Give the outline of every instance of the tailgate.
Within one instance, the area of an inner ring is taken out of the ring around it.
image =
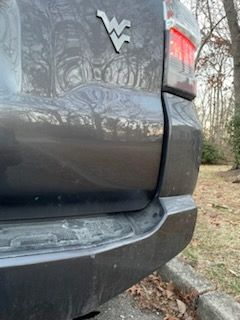
[[[0,19],[0,182],[1,218],[55,216],[66,215],[108,213],[121,211],[138,210],[146,206],[154,197],[158,181],[163,135],[163,113],[161,101],[161,83],[162,79],[164,26],[162,1],[158,0],[87,0],[9,0],[1,4]]]

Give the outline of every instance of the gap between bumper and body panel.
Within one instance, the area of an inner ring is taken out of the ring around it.
[[[59,224],[56,232],[49,237],[48,247],[42,248],[41,239],[46,239],[47,226],[41,229],[41,221],[36,222],[35,236],[33,232],[33,224],[29,229],[29,234],[23,232],[23,225],[21,222],[21,228],[9,229],[6,223],[1,225],[1,232],[6,234],[9,244],[10,233],[18,233],[12,243],[12,252],[7,255],[7,248],[2,245],[0,249],[2,257],[0,261],[0,281],[1,285],[0,300],[0,319],[26,319],[67,320],[89,312],[112,297],[123,291],[168,261],[185,247],[191,239],[195,224],[197,210],[191,196],[179,196],[181,197],[162,198],[155,201],[150,206],[140,213],[125,214],[111,220],[111,216],[104,216],[98,226],[93,242],[92,237],[94,226],[94,218],[82,218],[82,224],[74,219]],[[82,242],[82,234],[77,245],[78,232],[74,228],[83,228],[86,240]],[[65,245],[61,248],[56,245],[56,239],[65,238]],[[101,228],[106,236],[106,243],[101,235]],[[39,237],[41,232],[45,233],[44,238]],[[70,236],[66,239],[66,228]],[[61,237],[61,230],[65,235]],[[33,249],[31,246],[31,235]],[[75,238],[73,243],[71,237]],[[20,235],[22,229],[23,235]],[[39,245],[40,249],[36,250]]]

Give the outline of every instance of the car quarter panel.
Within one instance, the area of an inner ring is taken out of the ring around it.
[[[201,163],[202,145],[202,130],[193,102],[172,94],[164,93],[163,96],[163,100],[165,111],[165,118],[166,124],[164,146],[164,158],[162,166],[160,192],[161,196],[166,197],[188,194],[192,194],[196,185],[199,169]]]

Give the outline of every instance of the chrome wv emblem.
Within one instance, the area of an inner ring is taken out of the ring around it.
[[[127,34],[122,34],[125,28],[130,28],[132,23],[128,20],[123,19],[119,25],[118,20],[114,17],[110,22],[105,12],[98,9],[97,13],[97,17],[101,18],[109,35],[112,42],[117,52],[119,53],[121,48],[125,41],[126,42],[130,43],[130,36],[126,35]]]

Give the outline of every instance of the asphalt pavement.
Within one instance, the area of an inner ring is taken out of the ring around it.
[[[99,308],[100,314],[97,316],[92,319],[94,320],[163,320],[162,316],[152,312],[144,312],[140,310],[132,298],[127,294],[123,294],[108,302],[104,305]]]

